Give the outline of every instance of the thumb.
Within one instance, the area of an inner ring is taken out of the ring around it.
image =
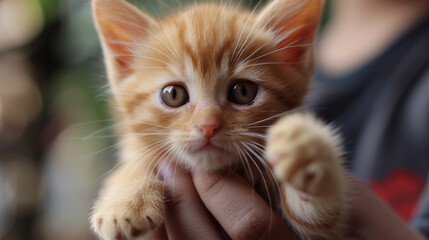
[[[164,181],[164,191],[168,199],[167,206],[168,207],[167,218],[165,225],[169,239],[197,240],[198,239],[221,239],[216,228],[211,216],[207,211],[201,201],[195,189],[190,175],[184,171],[181,167],[171,162],[166,162],[166,161],[159,164],[158,170],[160,179]]]

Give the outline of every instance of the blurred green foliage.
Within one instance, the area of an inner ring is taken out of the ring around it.
[[[59,14],[57,10],[60,2],[62,0],[38,0],[44,15],[44,21],[48,23],[54,20],[58,15]]]

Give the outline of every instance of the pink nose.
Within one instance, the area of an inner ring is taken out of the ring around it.
[[[197,127],[201,132],[206,139],[211,139],[217,132],[220,126],[217,124],[200,124],[202,125],[198,125]]]

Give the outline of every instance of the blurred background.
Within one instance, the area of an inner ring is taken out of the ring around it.
[[[0,0],[0,240],[43,239],[93,239],[88,223],[88,217],[105,173],[114,166],[115,156],[114,139],[111,135],[114,123],[108,109],[108,90],[99,42],[93,25],[89,0]],[[144,6],[149,12],[156,13],[179,4],[177,0],[136,0],[132,3]],[[258,1],[241,1],[250,6],[254,6]]]

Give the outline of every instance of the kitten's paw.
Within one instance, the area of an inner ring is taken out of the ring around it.
[[[269,140],[267,146],[267,154],[272,165],[273,170],[276,176],[280,181],[284,181],[306,194],[313,196],[327,192],[334,177],[341,167],[341,151],[338,146],[338,141],[331,129],[320,122],[310,115],[304,114],[294,114],[285,117],[275,124],[269,131]]]
[[[97,202],[90,220],[92,228],[99,237],[106,240],[117,239],[121,240],[132,239],[146,234],[160,226],[163,222],[166,214],[166,210],[162,192],[162,183],[156,182],[153,187],[144,187],[140,190],[131,192],[127,189],[113,191],[113,189]]]

